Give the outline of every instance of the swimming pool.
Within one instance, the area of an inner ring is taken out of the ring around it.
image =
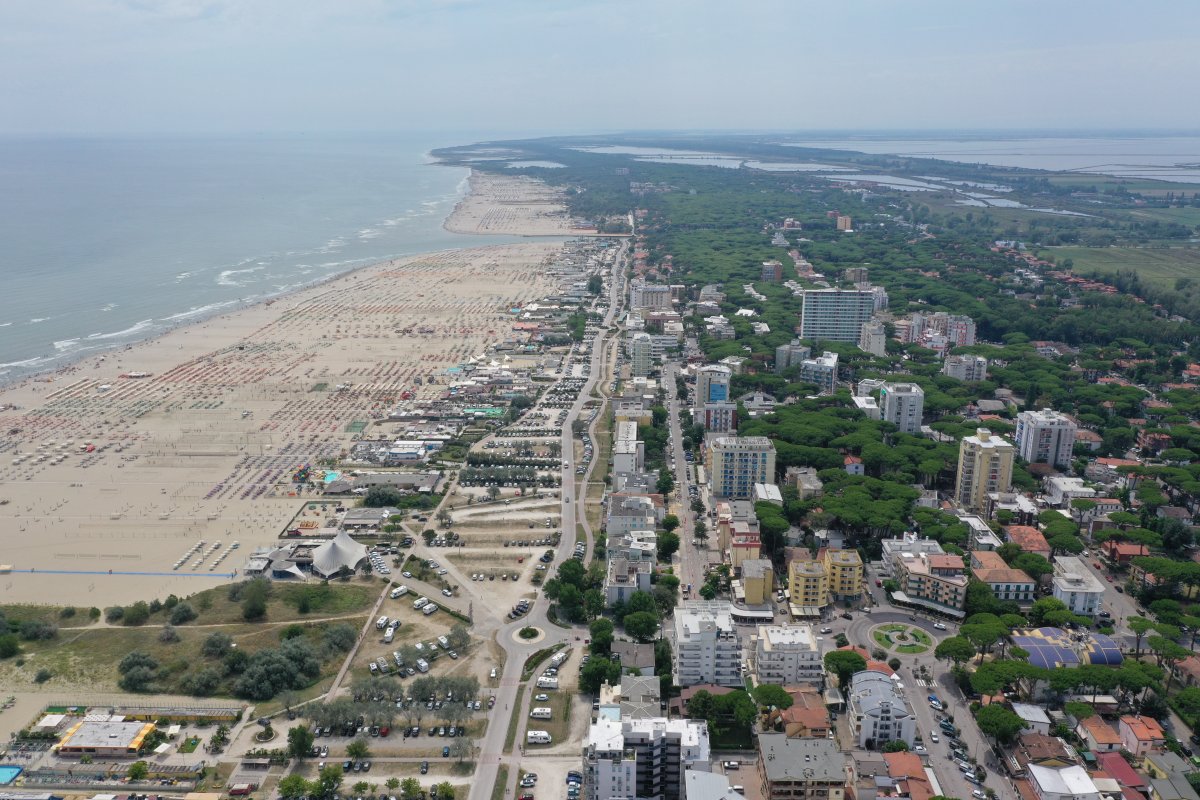
[[[0,765],[0,786],[9,785],[16,779],[23,770],[23,768],[18,766],[4,765]]]

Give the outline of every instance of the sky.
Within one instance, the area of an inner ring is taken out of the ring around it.
[[[747,130],[1060,130],[1200,129],[1200,4],[1191,0],[1051,0],[991,2],[968,0],[473,0],[2,0],[0,18],[0,135],[176,134],[481,131],[524,135],[666,129]]]

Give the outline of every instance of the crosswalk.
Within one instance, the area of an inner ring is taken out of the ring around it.
[[[935,686],[935,681],[919,678],[915,681],[919,687],[928,688]]]

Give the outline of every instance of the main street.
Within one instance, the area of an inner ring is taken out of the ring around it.
[[[550,622],[547,615],[550,602],[539,592],[528,614],[519,621],[502,623],[496,633],[496,641],[505,653],[505,661],[496,692],[497,701],[478,749],[477,765],[467,800],[490,800],[502,763],[508,766],[506,794],[512,797],[521,761],[521,748],[512,753],[504,753],[505,740],[513,715],[522,713],[522,702],[527,699],[519,696],[523,668],[526,660],[536,651],[575,638],[573,633]],[[582,490],[577,497],[574,421],[578,420],[601,375],[607,338],[622,301],[624,290],[624,263],[629,241],[623,241],[610,266],[610,280],[607,310],[598,332],[591,338],[590,368],[584,384],[564,420],[561,431],[562,472],[561,505],[562,534],[561,542],[547,573],[551,574],[573,552],[578,530],[577,523],[582,523],[587,539],[591,538],[581,498],[586,496],[588,473],[583,475]],[[541,628],[546,637],[534,643],[526,642],[514,634],[526,624]]]
[[[700,588],[709,556],[707,548],[693,544],[695,525],[695,515],[691,507],[692,501],[689,490],[691,483],[682,437],[681,412],[686,413],[689,409],[686,396],[682,398],[677,396],[676,377],[679,373],[678,364],[669,361],[664,367],[662,379],[666,393],[666,406],[668,414],[669,438],[665,460],[675,476],[678,501],[676,513],[680,521],[678,531],[681,538],[678,573],[683,589],[690,583],[693,587],[693,599]]]

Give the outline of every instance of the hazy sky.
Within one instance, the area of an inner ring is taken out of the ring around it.
[[[471,0],[1,0],[0,10],[0,133],[371,131],[595,132],[627,129],[1200,128],[1200,1],[1050,0],[1000,2],[979,0]]]

